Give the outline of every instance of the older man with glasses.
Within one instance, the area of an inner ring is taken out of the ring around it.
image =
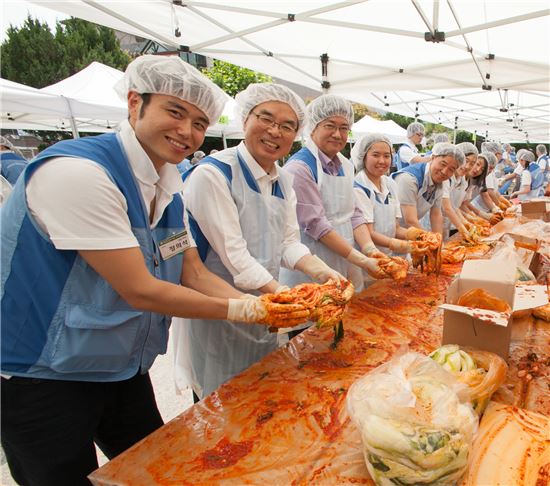
[[[354,282],[358,291],[362,288],[363,279],[361,270],[364,270],[376,278],[380,273],[377,260],[371,256],[384,256],[373,243],[363,214],[356,203],[353,189],[354,171],[353,164],[340,153],[347,143],[349,130],[353,122],[353,109],[351,103],[343,98],[333,95],[322,95],[314,100],[308,107],[308,125],[309,139],[304,147],[290,158],[283,170],[293,175],[293,184],[297,197],[297,213],[302,240],[312,252],[319,256],[328,264]],[[306,275],[298,270],[281,269],[280,282],[290,286],[312,280]],[[290,332],[291,338],[298,330]]]
[[[294,92],[282,85],[266,83],[251,85],[236,96],[237,105],[241,112],[245,137],[239,145],[207,157],[189,173],[184,194],[191,226],[206,268],[244,291],[257,294],[275,292],[281,289],[278,279],[280,266],[300,270],[318,282],[324,282],[331,278],[342,279],[341,275],[312,254],[300,241],[296,212],[296,198],[289,175],[280,170],[276,162],[289,153],[295,138],[302,129],[306,115],[305,104]],[[176,326],[174,338],[177,359],[176,380],[183,374],[198,396],[204,397],[226,381],[277,348],[277,336],[269,332],[265,326],[234,323],[225,320],[210,321],[194,319]]]

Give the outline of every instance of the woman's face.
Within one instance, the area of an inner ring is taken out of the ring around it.
[[[456,174],[459,176],[467,176],[471,171],[473,167],[477,161],[477,157],[474,153],[469,155],[465,157],[465,162],[457,169]]]
[[[478,157],[476,162],[473,165],[472,169],[470,170],[469,177],[473,178],[477,177],[482,174],[485,165],[485,161],[482,157]]]
[[[370,146],[364,159],[364,164],[367,175],[378,178],[387,173],[390,167],[392,159],[392,154],[390,146],[386,143],[381,141],[382,142],[376,142]]]

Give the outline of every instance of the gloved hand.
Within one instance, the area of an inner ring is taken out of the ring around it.
[[[385,272],[379,267],[379,260],[375,258],[371,258],[367,257],[357,250],[353,248],[348,255],[347,260],[351,263],[358,266],[369,273],[372,277],[376,279],[385,278],[386,276]],[[386,259],[387,257],[385,254],[384,256]]]
[[[496,206],[494,206],[491,210],[492,213],[494,214],[498,213],[502,213],[502,210]]]
[[[270,302],[262,297],[252,298],[228,299],[228,310],[227,319],[231,321],[265,324],[271,327],[293,327],[308,320],[310,313],[302,304],[281,304]]]
[[[361,250],[361,254],[362,253],[368,257],[373,258],[385,258],[388,256],[381,252],[372,242],[365,244]]]
[[[489,221],[491,217],[491,213],[483,211],[480,211],[479,216],[484,219],[488,221]]]
[[[324,283],[331,279],[344,282],[348,280],[338,272],[327,265],[319,258],[315,255],[311,255],[303,264],[301,270],[317,282]]]
[[[290,289],[291,288],[285,285],[279,285],[275,291],[274,293],[277,294],[283,292],[289,291]]]
[[[396,253],[410,253],[412,250],[412,246],[410,242],[406,240],[396,239],[398,238],[393,238],[390,240],[389,249],[392,251]]]
[[[427,232],[426,231],[416,227],[412,226],[408,228],[407,228],[406,232],[406,236],[405,236],[407,240],[415,240],[423,234]]]

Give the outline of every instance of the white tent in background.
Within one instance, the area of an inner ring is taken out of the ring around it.
[[[315,89],[321,89],[367,105],[445,125],[450,128],[475,130],[492,139],[528,138],[534,141],[550,141],[550,11],[547,0],[502,2],[497,0],[368,0],[337,1],[331,0],[299,0],[292,2],[269,0],[252,3],[248,0],[194,0],[187,2],[168,0],[71,0],[28,0],[34,3],[122,31],[151,39],[167,46],[220,59]]]
[[[226,139],[243,139],[244,135],[241,122],[236,117],[236,103],[233,97],[227,96],[227,101],[221,116],[216,124],[210,127],[207,132],[207,136],[218,137],[222,138],[224,147],[225,149],[227,146]]]
[[[353,124],[351,131],[352,134],[350,138],[352,141],[356,141],[368,133],[379,133],[385,135],[390,140],[392,144],[397,144],[407,142],[406,130],[401,127],[391,120],[381,121],[367,115],[365,116]]]

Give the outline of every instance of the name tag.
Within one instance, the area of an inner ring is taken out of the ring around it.
[[[182,253],[190,247],[190,244],[188,234],[186,229],[184,231],[173,235],[163,240],[159,244],[159,249],[163,260],[167,260],[172,257],[180,253]]]

